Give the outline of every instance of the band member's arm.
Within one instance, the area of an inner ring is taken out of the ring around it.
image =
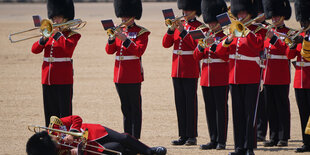
[[[116,51],[116,43],[114,42],[116,42],[115,38],[113,39],[109,40],[111,39],[109,39],[107,44],[106,45],[105,49],[107,54],[114,54]]]
[[[42,37],[43,38],[41,38],[36,42],[33,44],[32,49],[31,48],[32,53],[37,54],[42,52],[45,47],[45,45],[49,39],[48,37],[46,40]]]
[[[205,48],[204,48],[199,45],[195,48],[193,56],[195,60],[199,61],[199,60],[203,59],[204,55]]]
[[[132,40],[128,38],[123,42],[123,46],[125,50],[124,52],[129,53],[138,57],[141,57],[145,51],[146,48],[148,43],[148,36],[150,33],[151,32],[146,32],[137,37],[135,41],[132,41]]]
[[[260,51],[263,46],[264,42],[264,40],[260,37],[262,36],[257,36],[253,33],[250,30],[249,32],[245,32],[246,34],[247,42],[248,42],[250,47],[254,49],[258,49],[256,50],[252,50],[255,51]]]
[[[174,43],[174,34],[175,30],[173,31],[169,29],[168,30],[167,32],[164,36],[162,42],[163,47],[166,48],[170,48]]]
[[[62,47],[64,52],[66,53],[68,57],[72,57],[73,52],[78,42],[81,37],[82,36],[78,33],[73,31],[67,36],[69,37],[65,37],[61,32],[54,33],[56,34],[53,36],[54,41],[61,45],[60,47]]]
[[[289,49],[291,48],[287,48],[285,52],[286,55],[288,59],[294,59],[297,55],[297,53],[300,53],[300,50],[298,50],[295,48]]]
[[[270,40],[269,43],[273,45],[274,46],[276,46],[274,47],[280,50],[275,50],[276,53],[274,54],[286,54],[286,51],[290,49],[287,48],[289,48],[286,44],[285,42],[280,39],[278,39],[278,37],[274,35]]]
[[[71,115],[73,116],[69,116],[61,118],[62,123],[66,126],[71,128],[68,130],[71,131],[79,132],[81,128],[82,124],[82,119],[81,117],[76,115]]]
[[[233,38],[230,42],[227,36],[227,38],[225,39],[217,45],[215,53],[218,55],[225,56],[225,55],[229,55],[229,52],[232,50],[230,45],[232,44],[233,40]]]

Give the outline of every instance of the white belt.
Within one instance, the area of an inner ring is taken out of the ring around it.
[[[221,59],[217,59],[209,58],[207,59],[203,59],[203,62],[206,63],[220,63],[227,62]]]
[[[177,50],[173,50],[173,53],[179,55],[193,55],[193,51],[187,51]]]
[[[118,60],[135,60],[140,58],[136,56],[135,56],[116,56],[115,59]]]
[[[310,62],[296,62],[296,66],[305,67],[309,67],[310,66]]]
[[[60,58],[48,57],[44,57],[43,61],[44,60],[46,62],[65,62],[73,60],[70,58]]]
[[[235,55],[236,54],[233,54],[228,56],[230,57],[228,58],[233,59],[242,60],[255,61],[257,62],[261,59],[258,57],[251,57],[239,54]]]
[[[268,59],[280,59],[287,60],[288,58],[284,55],[277,55],[271,54],[267,54],[266,57]]]

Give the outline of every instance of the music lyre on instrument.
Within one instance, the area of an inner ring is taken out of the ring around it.
[[[170,8],[171,9],[166,9],[162,10],[165,20],[165,23],[169,29],[170,28],[173,26],[174,22],[175,23],[183,18],[185,18],[186,20],[186,18],[194,15],[195,13],[195,12],[194,10],[191,14],[187,15],[183,15],[179,17],[175,17],[173,10]]]
[[[79,30],[83,28],[86,24],[86,21],[82,21],[81,19],[75,19],[68,21],[64,23],[58,24],[52,24],[52,22],[50,20],[46,19],[41,20],[40,16],[36,15],[37,16],[33,16],[35,27],[27,30],[22,31],[9,34],[9,39],[11,42],[12,43],[20,42],[21,41],[28,40],[34,38],[43,36],[48,38],[49,37],[53,34],[53,29],[59,27],[69,28],[72,30]],[[13,36],[36,30],[37,30],[40,29],[40,34],[16,40],[13,40],[12,37]]]
[[[78,138],[79,141],[74,141],[74,143],[78,144],[79,149],[80,149],[87,152],[100,155],[102,155],[105,153],[89,150],[88,151],[87,147],[96,149],[105,150],[105,151],[120,155],[123,153],[114,150],[108,149],[104,147],[100,147],[88,144],[87,145],[88,135],[88,130],[86,129],[85,131],[81,132],[73,132],[56,129],[48,127],[44,127],[36,125],[29,125],[28,128],[29,131],[37,133],[43,131],[41,130],[45,130],[49,132],[49,133],[53,132],[57,133],[61,133],[71,135]],[[77,148],[74,146],[63,143],[60,142],[64,140],[63,139],[62,137],[51,134],[49,135],[51,136],[55,136],[60,140],[56,142],[58,143],[57,144],[70,148]]]
[[[122,27],[127,27],[130,22],[134,20],[134,17],[133,17],[129,19],[128,20],[123,22],[116,27],[115,27],[113,22],[112,19],[105,20],[101,20],[101,22],[104,28],[104,30],[106,30],[109,37],[113,38],[115,35],[115,31],[118,32],[120,31]]]

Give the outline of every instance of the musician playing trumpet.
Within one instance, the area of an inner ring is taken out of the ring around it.
[[[142,60],[142,56],[147,48],[148,41],[148,37],[150,33],[147,29],[143,27],[136,24],[132,18],[139,20],[142,15],[142,4],[141,0],[135,0],[131,1],[125,0],[115,0],[114,3],[115,15],[123,20],[121,21],[126,23],[124,28],[120,28],[120,31],[115,31],[115,37],[109,37],[108,43],[106,45],[105,49],[107,54],[115,54],[114,81],[121,103],[121,108],[123,115],[124,132],[128,133],[138,139],[140,139],[141,134],[142,114],[142,105],[141,88],[141,84],[144,79],[143,74]]]
[[[212,149],[221,150],[226,148],[227,133],[228,119],[228,85],[228,54],[222,55],[216,52],[216,48],[217,44],[221,42],[220,38],[226,38],[221,26],[217,20],[216,16],[222,13],[227,12],[227,8],[226,4],[224,0],[202,0],[202,11],[203,19],[210,29],[211,33],[207,32],[209,36],[205,43],[204,42],[200,42],[194,52],[194,58],[198,61],[202,60],[203,62],[201,72],[201,77],[200,84],[202,88],[203,95],[205,104],[205,109],[207,120],[208,128],[209,132],[210,142],[206,144],[200,146],[200,149],[207,150]],[[212,47],[209,45],[213,43]]]
[[[58,117],[51,117],[49,128],[55,129],[59,129],[65,131],[76,132],[88,131],[88,135],[86,143],[81,144],[80,149],[76,148],[69,149],[69,154],[74,155],[78,155],[77,153],[81,151],[88,155],[93,154],[114,154],[118,153],[127,154],[133,154],[156,155],[165,155],[167,150],[163,147],[151,147],[151,148],[128,134],[122,134],[115,131],[109,128],[99,124],[95,124],[83,123],[82,117],[75,115],[64,117],[59,119]],[[80,141],[79,137],[75,137],[70,134],[64,134],[60,132],[50,130],[48,135],[46,131],[39,132],[35,134],[29,139],[27,143],[26,150],[28,155],[56,155],[62,152],[67,152],[63,149],[68,149],[68,146],[63,145],[62,146],[63,142],[71,146],[77,147],[77,145]],[[58,135],[59,137],[55,137]]]
[[[45,122],[47,126],[49,123],[49,118],[54,115],[54,116],[63,117],[68,116],[72,114],[73,81],[73,71],[72,56],[76,46],[81,36],[79,33],[73,31],[69,28],[61,27],[57,27],[53,30],[53,34],[49,38],[43,37],[38,41],[33,44],[31,51],[35,54],[42,53],[40,52],[44,51],[44,56],[42,68],[42,80],[43,96],[44,106]],[[53,22],[59,24],[74,19],[74,6],[72,0],[48,0],[47,2],[48,16]]]
[[[310,61],[309,57],[310,53],[310,37],[309,39],[310,33],[310,16],[309,11],[310,5],[310,1],[304,0],[295,0],[295,11],[296,19],[300,24],[304,31],[300,35],[295,41],[296,45],[293,47],[286,53],[289,59],[293,59],[297,57],[297,61],[294,64],[295,69],[294,84],[295,93],[296,101],[298,106],[300,119],[303,146],[296,149],[296,152],[310,152],[310,135],[305,134],[305,131],[310,114]]]

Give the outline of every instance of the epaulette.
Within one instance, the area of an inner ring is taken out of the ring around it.
[[[75,31],[71,31],[68,36],[68,38],[74,35],[75,34],[79,34],[79,33]]]
[[[208,28],[203,22],[201,25],[196,28],[196,30],[202,30],[206,28]]]
[[[141,30],[138,32],[138,36],[140,36],[145,33],[147,32],[151,32],[145,28],[141,26],[137,25]]]

